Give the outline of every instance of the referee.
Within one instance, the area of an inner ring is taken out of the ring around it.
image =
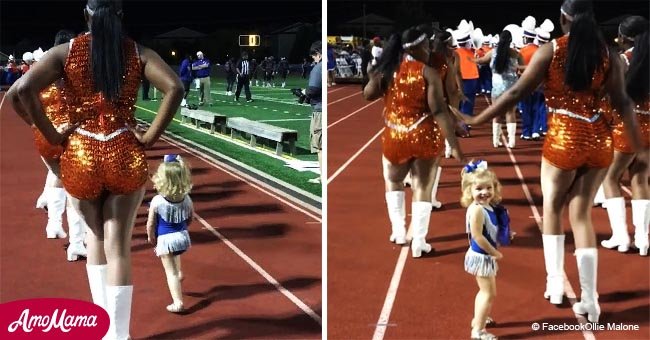
[[[244,88],[247,102],[253,102],[249,86],[250,84],[251,64],[248,60],[248,56],[247,52],[243,52],[239,61],[238,61],[236,70],[238,78],[236,91],[235,94],[235,101],[239,101],[240,96],[242,87]]]

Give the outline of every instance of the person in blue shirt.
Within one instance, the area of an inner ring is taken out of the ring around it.
[[[179,76],[183,83],[184,89],[184,96],[181,105],[186,108],[187,104],[186,100],[189,93],[191,83],[193,78],[191,70],[192,60],[192,56],[188,53],[186,53],[185,58],[181,63],[179,69]]]
[[[211,87],[210,86],[210,76],[211,64],[209,60],[205,58],[203,52],[199,51],[197,53],[197,60],[192,63],[191,69],[196,71],[196,76],[199,81],[199,94],[200,98],[199,105],[204,105],[207,101],[208,105],[211,105],[210,94]]]

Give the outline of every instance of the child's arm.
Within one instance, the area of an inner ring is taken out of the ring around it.
[[[155,246],[157,241],[156,232],[157,223],[156,216],[156,212],[155,207],[150,207],[148,217],[146,228],[147,232],[147,239],[149,243]]]
[[[186,222],[186,226],[189,227],[193,221],[194,219],[193,213],[194,215],[193,203],[190,197],[188,195],[187,197],[189,201],[190,212],[189,217]]]
[[[500,260],[503,256],[497,249],[492,246],[486,238],[482,235],[484,220],[484,216],[481,205],[473,204],[470,211],[470,228],[472,236],[475,242],[484,250],[490,255]]]

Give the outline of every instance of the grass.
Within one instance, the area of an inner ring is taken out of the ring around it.
[[[309,118],[311,114],[310,106],[297,104],[297,98],[290,93],[289,89],[293,87],[305,88],[306,80],[295,77],[287,79],[287,86],[283,89],[273,88],[251,87],[254,102],[246,104],[243,89],[239,102],[235,102],[232,96],[226,96],[224,79],[214,78],[210,80],[213,93],[211,93],[212,106],[205,105],[200,109],[216,112],[231,117],[243,117],[273,125],[298,131],[297,154],[293,158],[305,161],[317,161],[317,155],[309,153]],[[242,146],[246,141],[242,139],[238,141],[225,140],[180,124],[180,109],[167,130],[175,134],[223,154],[236,160],[313,194],[321,196],[322,189],[320,184],[309,183],[308,180],[318,176],[312,172],[300,172],[286,166],[284,161],[265,154],[251,150]],[[148,110],[156,112],[160,103],[159,101],[145,101],[139,100],[137,105]],[[150,123],[156,115],[143,109],[137,109],[136,116]],[[197,92],[192,85],[192,89],[188,98],[189,103],[198,103]],[[275,142],[270,142],[264,147],[269,153],[273,153],[275,149]],[[150,90],[150,98],[153,98],[153,90]]]

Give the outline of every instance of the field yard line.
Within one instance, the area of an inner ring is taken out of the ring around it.
[[[297,118],[295,119],[284,119],[266,120],[258,120],[258,122],[276,122],[293,121],[308,121],[312,120],[310,118],[306,118],[302,119]]]

